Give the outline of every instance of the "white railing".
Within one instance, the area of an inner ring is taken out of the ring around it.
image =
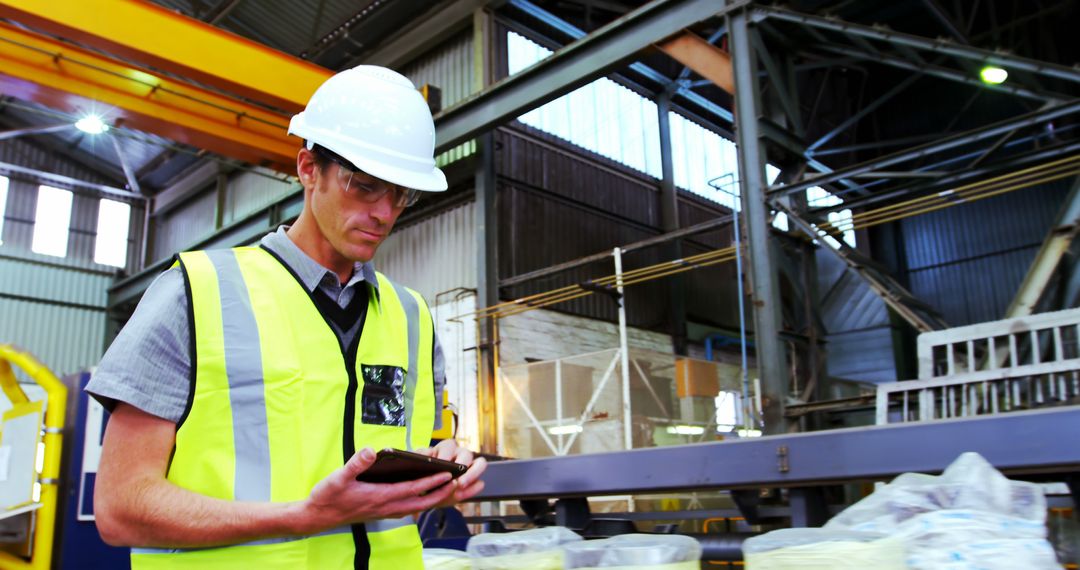
[[[877,424],[992,414],[1073,401],[1080,397],[1080,309],[1071,309],[924,333],[918,338],[919,379],[879,385],[877,395]],[[890,413],[890,404],[898,405],[899,413]]]

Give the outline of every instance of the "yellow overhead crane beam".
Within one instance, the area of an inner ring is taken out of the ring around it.
[[[286,173],[294,172],[300,140],[286,135],[289,116],[191,84],[169,78],[52,38],[0,22],[0,93],[36,102],[75,114],[96,112],[106,123],[143,130],[222,155],[270,167]],[[51,8],[56,2],[41,2]]]
[[[317,87],[332,75],[332,71],[151,3],[137,0],[1,0],[0,17],[7,18],[60,37],[69,39],[136,63],[164,71],[292,113],[301,111]]]
[[[727,93],[734,95],[735,89],[734,84],[732,62],[729,54],[698,36],[692,32],[685,30],[684,31],[656,45],[661,51],[703,77],[710,80]]]

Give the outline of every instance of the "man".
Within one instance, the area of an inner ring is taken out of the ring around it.
[[[441,358],[430,313],[421,297],[374,271],[369,262],[403,210],[423,191],[444,191],[448,184],[433,160],[434,124],[425,102],[408,79],[386,68],[362,66],[335,74],[316,91],[305,110],[293,118],[288,131],[306,140],[297,157],[297,172],[304,189],[304,208],[295,224],[266,236],[258,247],[186,253],[149,288],[134,315],[106,353],[86,390],[111,409],[95,491],[95,511],[100,534],[110,544],[132,546],[132,568],[258,568],[262,569],[423,568],[413,513],[466,500],[480,492],[485,462],[448,440],[428,450],[442,383]],[[355,479],[374,462],[374,450],[388,447],[412,450],[472,465],[456,482],[443,473],[399,484],[367,484]]]

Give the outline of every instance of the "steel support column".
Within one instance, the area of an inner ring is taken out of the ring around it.
[[[494,136],[491,131],[477,138],[475,182],[477,285],[477,307],[488,307],[499,303],[497,269],[497,236],[496,181],[494,162]],[[480,438],[481,452],[496,453],[497,425],[496,389],[497,352],[495,348],[497,340],[494,318],[486,317],[479,322],[478,355],[478,385]]]
[[[665,234],[679,229],[678,195],[674,180],[670,123],[671,99],[671,91],[664,91],[657,101],[662,173],[660,188],[660,205],[662,229]],[[685,299],[685,282],[682,275],[676,275],[668,280],[670,314],[671,318],[671,336],[675,354],[683,355],[687,354],[687,333]],[[681,240],[675,239],[668,242],[664,258],[669,259],[682,259]]]
[[[750,16],[748,10],[736,10],[728,14],[728,22],[736,86],[735,106],[736,128],[736,141],[738,152],[742,206],[745,217],[754,313],[757,364],[761,382],[764,428],[767,433],[784,433],[788,424],[783,409],[789,382],[788,378],[787,355],[779,337],[782,315],[777,275],[770,245],[769,213],[765,200],[767,184],[765,172],[766,157],[758,123],[760,99],[756,58],[751,43],[749,24]]]

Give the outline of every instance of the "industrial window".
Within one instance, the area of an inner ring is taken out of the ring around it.
[[[835,212],[827,214],[827,221],[843,232],[843,241],[853,248],[856,243],[851,209],[846,209]],[[841,204],[843,200],[819,187],[813,187],[807,190],[807,198],[808,206],[812,208],[832,207]],[[834,247],[839,247],[838,243],[832,236],[823,236],[825,240]]]
[[[657,104],[604,77],[518,117],[522,123],[544,131],[657,178],[661,178],[658,111]],[[672,144],[672,157],[675,185],[735,211],[742,209],[738,197],[738,167],[736,145],[731,141],[673,111],[669,116]],[[549,56],[552,51],[514,32],[507,32],[508,72],[512,75]],[[772,222],[775,227],[788,231],[787,217],[779,213]],[[767,164],[767,180],[774,182],[780,170]],[[839,203],[840,199],[815,186],[812,190],[834,199]],[[854,245],[854,232],[845,232],[845,241]]]
[[[126,266],[127,262],[129,225],[131,208],[129,204],[111,200],[101,199],[99,207],[94,257],[96,263],[120,267]]]
[[[3,245],[3,229],[6,210],[6,206],[9,182],[7,177],[0,176],[0,245]]]
[[[38,195],[32,243],[32,250],[38,253],[62,257],[66,257],[73,197],[73,192],[43,185],[38,187]]]

